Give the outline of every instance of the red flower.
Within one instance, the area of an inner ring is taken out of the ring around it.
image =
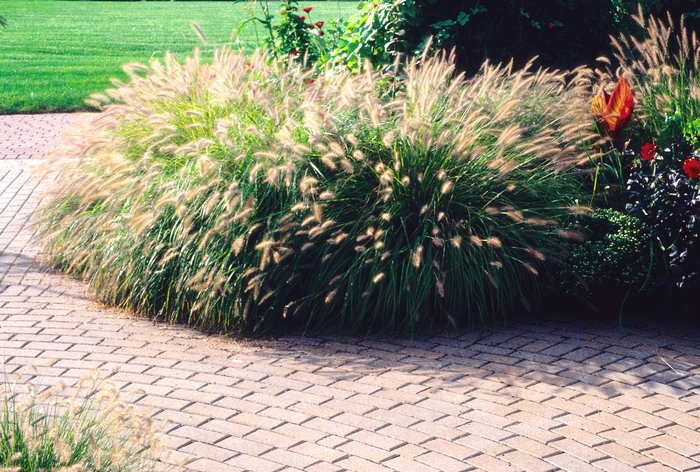
[[[313,78],[309,78],[305,80],[305,84],[309,85],[313,83],[314,83],[314,79]]]
[[[307,7],[303,9],[304,12],[308,14],[309,13],[312,11],[312,7]]]
[[[554,28],[555,27],[554,23],[550,22],[548,25],[548,29],[550,29],[550,30]]]
[[[319,28],[322,28],[324,26],[324,22],[323,21],[319,21],[315,23],[315,26]]]
[[[319,35],[322,36],[325,34],[324,31],[319,31]]]
[[[298,55],[298,51],[296,49],[292,49],[290,52],[290,56],[291,55],[295,56]]]
[[[298,18],[302,21],[305,21],[306,17],[305,16],[301,16]]]
[[[690,179],[697,179],[700,175],[700,162],[695,159],[691,158],[685,160],[683,164],[683,170]]]
[[[656,156],[658,152],[658,148],[655,144],[651,143],[645,143],[641,148],[640,154],[643,160],[646,161],[652,160]]]

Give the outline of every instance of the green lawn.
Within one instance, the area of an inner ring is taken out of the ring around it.
[[[259,4],[252,2],[116,2],[7,0],[0,2],[0,13],[7,21],[7,27],[0,30],[0,114],[84,110],[89,108],[82,100],[92,93],[110,87],[110,78],[127,78],[121,70],[121,64],[132,62],[148,63],[151,59],[161,58],[167,50],[183,56],[191,53],[194,46],[199,46],[205,58],[211,57],[213,48],[227,44],[252,50],[261,45],[266,32],[250,23],[243,29],[237,41],[230,41],[231,32],[254,13],[260,14]],[[357,9],[357,2],[330,1],[303,1],[300,7],[313,6],[312,19],[326,21],[339,16],[347,18]],[[210,44],[204,47],[191,27],[190,22],[200,24]],[[270,2],[272,12],[279,12],[279,2]]]

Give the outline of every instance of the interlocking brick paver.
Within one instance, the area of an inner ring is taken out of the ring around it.
[[[600,472],[600,469],[567,453],[560,454],[548,457],[544,460],[568,472]]]
[[[529,455],[520,451],[512,451],[502,456],[502,459],[506,461],[521,470],[529,472],[553,472],[556,468],[556,467],[542,460]]]
[[[642,454],[657,462],[659,462],[681,471],[685,471],[700,468],[700,462],[697,460],[691,459],[664,448],[661,447],[645,451]]]
[[[305,470],[322,472],[359,471],[416,472],[464,470],[584,471],[625,471],[662,472],[700,469],[700,336],[695,325],[655,320],[633,320],[623,336],[617,320],[521,320],[508,327],[478,331],[455,331],[420,339],[363,339],[344,336],[308,337],[293,335],[264,340],[229,339],[136,318],[92,303],[86,285],[46,270],[32,241],[28,219],[49,180],[31,179],[29,165],[71,138],[61,133],[70,122],[87,123],[91,115],[62,115],[0,116],[0,361],[8,378],[19,372],[47,387],[61,380],[70,386],[92,369],[98,369],[124,392],[135,391],[128,401],[150,408],[165,434],[167,455],[156,470],[186,462],[182,470],[276,472]],[[52,367],[42,365],[53,358]]]
[[[339,450],[304,441],[290,449],[294,452],[313,458],[330,463],[335,462],[343,458],[348,457],[348,454]]]
[[[610,457],[618,460],[632,467],[638,468],[640,466],[652,462],[649,458],[636,451],[617,443],[611,442],[597,447],[598,451]]]
[[[465,472],[474,469],[474,467],[464,462],[456,460],[448,456],[434,452],[430,452],[417,457],[416,460],[426,465],[428,465],[444,472]]]

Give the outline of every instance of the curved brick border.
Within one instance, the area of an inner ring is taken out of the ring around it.
[[[28,158],[36,158],[60,141],[60,130],[75,119],[68,115],[0,117],[0,143],[16,143],[17,156],[0,160],[0,354],[5,373],[11,374],[55,360],[42,370],[41,381],[48,384],[60,378],[70,384],[90,369],[100,369],[124,391],[137,391],[132,397],[135,404],[152,408],[156,419],[163,420],[170,452],[166,462],[177,464],[190,459],[184,469],[203,471],[467,471],[684,471],[700,468],[700,336],[697,329],[646,324],[628,327],[626,338],[615,323],[597,321],[569,322],[523,322],[491,332],[462,332],[416,340],[368,340],[340,337],[313,338],[287,337],[278,340],[248,341],[210,336],[182,327],[155,324],[90,302],[84,285],[49,272],[35,261],[36,250],[28,244],[27,217],[35,206],[41,185],[28,179]]]

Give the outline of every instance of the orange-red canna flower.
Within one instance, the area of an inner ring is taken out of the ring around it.
[[[632,118],[632,112],[634,108],[634,99],[632,91],[624,78],[621,78],[610,96],[604,89],[600,95],[594,96],[591,106],[591,111],[596,120],[603,129],[607,129],[611,135],[618,135],[625,128]]]

